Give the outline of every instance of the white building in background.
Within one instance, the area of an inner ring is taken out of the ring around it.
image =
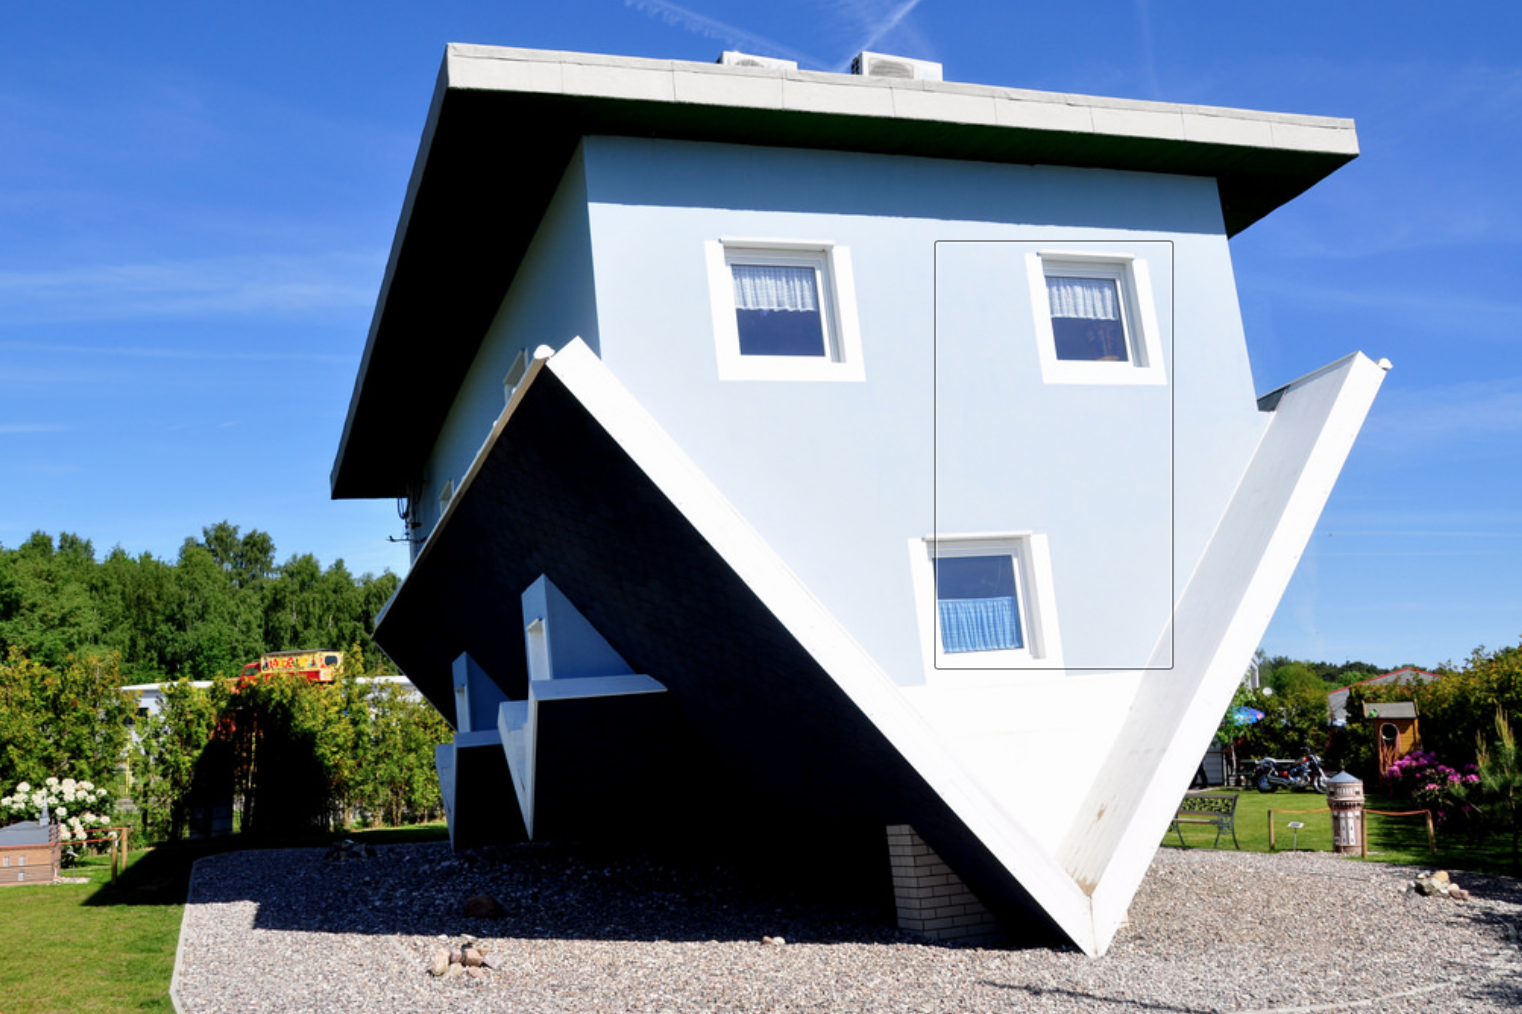
[[[134,698],[134,709],[136,717],[143,718],[160,714],[165,700],[165,689],[174,684],[167,682],[126,685],[120,689]],[[405,675],[390,675],[392,676],[359,677],[356,682],[380,685],[396,685],[404,694],[419,700],[422,695]],[[211,688],[213,681],[191,681],[190,686],[204,690]]]
[[[401,497],[414,566],[379,619],[375,639],[458,731],[437,757],[454,843],[573,836],[630,842],[726,829],[779,852],[854,846],[868,868],[892,845],[901,923],[932,935],[1062,935],[1093,955],[1106,950],[1276,605],[1384,376],[1382,366],[1355,352],[1261,397],[1254,391],[1227,241],[1358,154],[1351,121],[943,83],[939,66],[867,54],[867,76],[807,72],[731,54],[719,65],[455,45],[446,52],[331,477],[334,497]],[[956,873],[956,912],[915,890],[936,855]]]

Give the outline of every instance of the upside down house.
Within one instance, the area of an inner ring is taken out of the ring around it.
[[[457,731],[436,757],[454,844],[592,836],[614,842],[697,830],[721,813],[754,815],[754,834],[806,849],[846,827],[871,830],[861,861],[891,872],[901,924],[939,938],[1005,932],[1064,937],[1092,955],[1106,950],[1289,579],[1388,367],[1353,352],[1261,397],[1254,391],[1227,240],[1357,156],[1355,127],[1345,120],[943,83],[939,65],[864,53],[851,74],[818,73],[731,53],[714,65],[453,44],[444,57],[331,476],[334,498],[398,497],[413,544],[410,572],[377,621],[376,640]]]

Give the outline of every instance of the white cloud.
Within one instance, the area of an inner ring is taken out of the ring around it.
[[[1248,294],[1268,294],[1308,306],[1344,307],[1365,311],[1367,316],[1397,320],[1402,327],[1435,331],[1468,342],[1514,342],[1522,332],[1522,297],[1511,289],[1488,297],[1476,297],[1450,288],[1384,287],[1361,287],[1340,278],[1321,284],[1253,273],[1239,279],[1240,290]]]
[[[48,342],[0,341],[0,351],[60,356],[101,357],[159,360],[269,362],[302,362],[348,364],[357,361],[354,355],[281,350],[247,350],[159,347],[135,345],[83,345]],[[35,374],[27,378],[30,385],[78,379],[76,374],[47,375]]]
[[[919,4],[922,0],[907,0],[894,4],[886,4],[872,0],[837,0],[835,7],[837,12],[855,24],[862,34],[858,42],[851,46],[846,58],[835,69],[843,71],[849,68],[851,60],[858,52],[873,50],[882,39],[901,26],[904,20]]]
[[[712,38],[733,46],[741,47],[757,55],[773,56],[793,60],[800,64],[817,68],[824,66],[824,62],[772,40],[690,10],[667,0],[625,0],[625,6],[633,7],[668,24]]]
[[[63,432],[69,428],[58,424],[34,423],[16,423],[14,424],[0,424],[0,435],[13,435]]]
[[[253,316],[299,316],[316,312],[370,307],[374,302],[380,273],[380,257],[354,254],[290,255],[267,254],[185,260],[0,271],[0,321],[7,324],[224,315]]]
[[[1364,428],[1368,440],[1396,444],[1404,448],[1453,443],[1498,436],[1522,434],[1522,377],[1467,382],[1417,389],[1394,388],[1383,393]]]

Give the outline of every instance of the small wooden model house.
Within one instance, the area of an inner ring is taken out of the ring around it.
[[[49,883],[57,879],[61,858],[58,829],[56,824],[30,821],[0,829],[0,886],[24,883]]]
[[[1385,772],[1398,760],[1420,748],[1417,705],[1415,701],[1369,703],[1364,705],[1364,717],[1369,721],[1374,733],[1380,772]]]

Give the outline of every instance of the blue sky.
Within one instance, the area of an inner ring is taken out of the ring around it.
[[[1264,392],[1357,349],[1396,364],[1262,646],[1272,655],[1426,666],[1519,641],[1522,625],[1522,135],[1522,7],[1361,2],[1248,5],[1150,0],[1074,0],[1060,5],[922,0],[790,1],[565,0],[557,4],[501,3],[30,4],[0,12],[0,544],[13,547],[39,528],[172,558],[183,538],[218,520],[271,532],[281,553],[344,559],[353,572],[406,569],[393,503],[330,503],[326,483],[370,315],[445,42],[455,41],[711,61],[725,47],[791,57],[814,69],[843,69],[862,47],[941,61],[948,80],[1355,118],[1363,156],[1232,242],[1256,385]]]

